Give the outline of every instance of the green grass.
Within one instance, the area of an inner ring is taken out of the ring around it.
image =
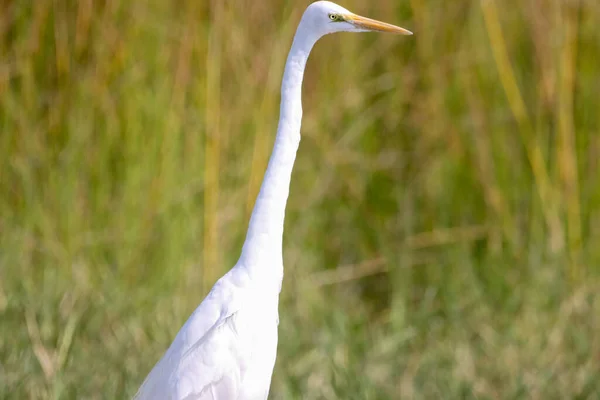
[[[592,399],[600,396],[600,110],[599,106],[600,2],[590,0],[472,1],[395,1],[361,2],[349,0],[342,4],[357,12],[414,30],[412,38],[378,34],[328,36],[317,44],[305,78],[303,135],[288,204],[284,242],[285,276],[280,308],[280,341],[271,399],[456,399]],[[0,398],[129,398],[216,279],[236,262],[274,138],[283,65],[298,20],[308,2],[132,1],[59,1],[7,1],[0,5],[0,282]]]

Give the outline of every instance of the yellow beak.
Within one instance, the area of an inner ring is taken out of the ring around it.
[[[345,20],[359,28],[368,30],[373,31],[388,32],[400,34],[405,35],[412,35],[413,33],[406,29],[390,24],[386,23],[376,20],[364,17],[354,14],[350,14],[348,15],[344,15]]]

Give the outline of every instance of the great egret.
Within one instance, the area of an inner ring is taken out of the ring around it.
[[[283,275],[282,241],[285,209],[288,196],[291,175],[299,143],[302,113],[301,88],[305,67],[310,51],[319,38],[330,33],[345,31],[351,32],[378,31],[410,35],[410,31],[393,25],[356,15],[344,8],[328,1],[317,1],[308,6],[300,21],[286,62],[281,89],[280,118],[273,150],[251,217],[245,242],[239,259],[235,266],[217,281],[205,299],[192,314],[176,336],[170,347],[146,378],[135,397],[139,399],[214,400],[254,400],[267,398],[276,357],[278,337],[278,303]]]

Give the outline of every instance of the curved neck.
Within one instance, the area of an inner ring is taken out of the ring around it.
[[[245,242],[242,250],[241,261],[250,269],[268,270],[272,267],[278,269],[269,273],[278,272],[282,278],[282,240],[286,202],[288,197],[292,171],[300,141],[300,131],[302,114],[301,89],[305,66],[310,52],[317,39],[306,30],[301,21],[294,38],[293,43],[286,62],[281,89],[280,117],[274,146],[260,190],[253,209]]]

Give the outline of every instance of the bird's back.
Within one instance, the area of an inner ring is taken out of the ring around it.
[[[278,290],[270,290],[253,281],[243,269],[234,268],[217,282],[209,294],[186,322],[165,354],[150,373],[140,388],[135,398],[140,400],[159,399],[213,400],[230,399],[248,400],[263,399],[267,397],[276,354],[278,314]]]

